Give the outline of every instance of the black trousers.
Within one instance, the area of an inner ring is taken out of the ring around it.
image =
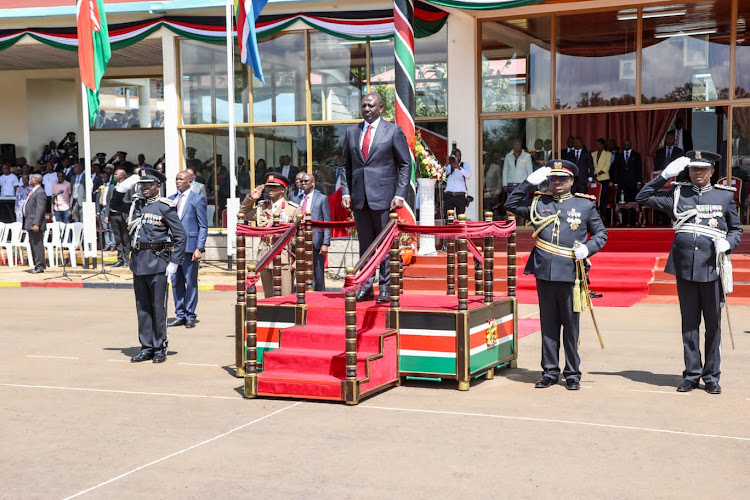
[[[118,212],[110,212],[109,220],[111,228],[114,234],[118,257],[118,262],[127,262],[129,259],[131,251],[131,241],[127,226],[125,219],[125,214]]]
[[[388,223],[390,211],[389,209],[381,210],[374,210],[365,205],[363,209],[354,209],[355,225],[358,233],[359,251],[361,257]],[[380,265],[379,270],[379,282],[380,290],[389,290],[390,280],[390,268],[387,256]],[[367,293],[373,289],[374,277],[374,273],[361,289]]]
[[[467,204],[466,199],[465,193],[444,192],[443,198],[444,206],[444,216],[447,220],[447,211],[452,209],[455,210],[455,216],[465,213]]]
[[[607,207],[608,191],[610,180],[604,180],[600,182],[602,186],[602,190],[599,202],[600,204],[599,209],[602,220],[606,225],[609,220],[607,217]]]
[[[44,270],[46,266],[45,266],[44,235],[45,234],[41,229],[37,232],[30,230],[28,231],[31,250],[30,262],[33,259],[34,268]]]
[[[548,281],[537,279],[536,282],[540,308],[540,315],[542,338],[542,355],[541,364],[543,371],[543,376],[558,380],[560,372],[559,363],[560,339],[560,331],[562,327],[563,345],[565,353],[565,367],[563,374],[566,379],[580,381],[581,374],[579,366],[580,360],[577,350],[579,334],[579,319],[580,313],[573,312],[573,283]]]
[[[314,291],[325,291],[325,255],[320,254],[320,248],[314,248],[313,251]]]
[[[678,277],[676,280],[682,320],[682,332],[684,352],[685,368],[683,378],[697,383],[701,377],[706,382],[719,382],[720,377],[721,347],[721,289],[719,280],[708,282],[696,282],[682,279]],[[701,315],[705,326],[705,363],[701,364],[700,339],[700,331]]]
[[[164,273],[146,275],[134,275],[133,280],[138,322],[139,339],[142,350],[154,353],[166,353],[168,340],[167,335],[167,294],[168,290],[167,279]]]

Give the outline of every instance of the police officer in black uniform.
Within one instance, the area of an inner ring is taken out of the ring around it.
[[[722,291],[717,266],[717,253],[730,253],[739,243],[743,232],[733,196],[735,188],[710,184],[715,162],[722,160],[720,155],[704,151],[689,151],[686,155],[671,162],[658,177],[645,185],[636,198],[637,203],[667,212],[670,216],[676,233],[665,270],[676,277],[678,295],[681,309],[685,367],[682,383],[677,387],[677,392],[688,392],[698,387],[700,378],[704,380],[706,393],[720,394],[721,324]],[[702,315],[705,323],[705,363],[701,364],[699,329]],[[673,182],[671,190],[660,190],[669,179],[685,172],[689,181]]]
[[[186,244],[186,235],[176,211],[176,201],[160,197],[160,187],[167,179],[162,173],[152,168],[142,168],[137,175],[133,175],[116,186],[111,202],[112,207],[128,215],[128,227],[131,238],[131,249],[130,268],[133,273],[141,352],[132,358],[132,363],[153,359],[154,364],[166,361],[167,349],[167,295],[169,278],[175,273],[183,258]],[[140,189],[130,204],[123,201],[126,192],[136,184],[140,184]]]
[[[534,172],[509,195],[505,208],[532,223],[536,240],[535,246],[530,255],[524,273],[535,275],[539,300],[542,337],[542,360],[543,377],[536,383],[535,388],[546,388],[558,382],[559,374],[560,329],[562,328],[565,354],[565,368],[563,372],[568,390],[580,390],[580,360],[577,350],[579,331],[579,312],[574,312],[574,285],[577,277],[576,260],[584,259],[600,250],[607,241],[607,232],[595,205],[595,197],[580,193],[570,194],[579,168],[568,160],[551,160]],[[549,193],[537,192],[531,200],[527,200],[527,194],[544,181],[549,181]]]

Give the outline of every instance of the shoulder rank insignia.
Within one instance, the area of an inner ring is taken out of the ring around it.
[[[736,187],[720,184],[715,184],[714,187],[724,190],[729,191],[735,192],[737,190]]]
[[[596,201],[596,197],[593,195],[588,194],[584,193],[574,193],[574,196],[581,198],[583,198],[588,199],[592,201]]]
[[[160,201],[166,204],[171,207],[176,207],[177,203],[177,200],[172,200],[168,198],[164,197],[159,197],[159,201]]]

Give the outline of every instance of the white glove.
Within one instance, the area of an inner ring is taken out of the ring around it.
[[[124,193],[128,191],[135,186],[138,182],[140,178],[137,174],[134,174],[129,177],[123,181],[117,184],[115,188],[117,192]]]
[[[166,272],[167,280],[170,281],[172,276],[175,274],[178,268],[177,264],[173,263],[169,263],[166,269]]]
[[[720,238],[720,239],[715,240],[714,245],[715,243],[715,248],[717,253],[725,253],[730,250],[730,245],[728,241],[724,238]]]
[[[690,160],[688,157],[683,156],[672,161],[666,168],[664,168],[661,174],[662,177],[667,180],[677,175],[689,164]]]
[[[545,181],[549,175],[552,169],[549,167],[542,167],[537,170],[532,172],[527,178],[526,181],[534,185],[538,185]]]
[[[574,247],[574,252],[576,259],[580,260],[584,259],[589,255],[589,251],[587,247],[584,245],[581,245]]]

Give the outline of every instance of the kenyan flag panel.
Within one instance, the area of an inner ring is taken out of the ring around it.
[[[295,326],[295,307],[271,306],[265,306],[258,304],[257,339],[257,351],[258,355],[259,371],[261,371],[263,358],[265,353],[279,348],[280,342],[281,330]]]
[[[468,315],[469,345],[469,371],[471,375],[484,372],[490,367],[513,358],[516,346],[514,333],[516,330],[515,303],[513,299],[506,299],[484,306],[470,310]]]
[[[430,377],[444,377],[455,378],[457,374],[457,317],[462,317],[453,312],[415,312],[402,310],[399,317],[400,327],[400,374]]]

